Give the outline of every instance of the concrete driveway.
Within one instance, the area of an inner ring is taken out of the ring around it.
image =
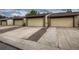
[[[41,44],[49,45],[47,46],[53,47],[53,46],[63,50],[74,50],[74,49],[78,50],[79,48],[79,30],[76,28],[56,28],[50,27],[52,28],[48,28],[47,31],[41,38],[38,42]]]
[[[0,33],[0,37],[3,39],[0,39],[0,41],[7,43],[13,46],[17,47],[21,49],[28,50],[74,50],[74,49],[78,50],[79,48],[79,30],[75,28],[61,28],[49,27],[46,31],[42,36],[40,36],[39,40],[37,42],[29,40],[25,40],[27,39],[42,28],[43,27],[25,27],[21,28],[11,31],[1,34]],[[37,34],[38,36],[38,33]]]
[[[0,26],[0,30],[5,29],[11,28],[14,27],[19,27],[17,26]]]
[[[20,26],[1,26],[0,29],[0,34],[3,33],[14,30],[22,27]]]

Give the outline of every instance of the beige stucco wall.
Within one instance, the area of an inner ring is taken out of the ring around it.
[[[23,24],[23,20],[15,20],[15,25],[18,26],[22,26]]]
[[[1,26],[1,22],[0,20],[0,24]]]
[[[43,18],[31,18],[29,19],[28,20],[28,26],[43,26]]]
[[[26,18],[22,19],[24,20],[24,23],[26,23]]]
[[[79,20],[79,16],[75,16],[75,27],[78,27]]]
[[[52,18],[51,21],[51,26],[64,27],[73,27],[73,18],[71,18],[73,17],[69,18],[65,17],[67,18]]]

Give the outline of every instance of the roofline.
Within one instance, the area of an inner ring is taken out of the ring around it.
[[[16,19],[19,20],[17,19],[29,18],[42,18],[46,16],[49,17],[53,18],[60,17],[70,17],[79,15],[79,12],[72,12],[68,13],[64,12],[65,13],[54,13],[46,14],[42,14],[30,16],[23,16],[19,17],[7,18],[7,20],[10,19]],[[2,19],[5,20],[6,20],[6,18]]]
[[[1,20],[5,21],[4,20],[12,19],[10,18],[1,18],[0,20],[3,21]]]
[[[39,18],[44,17],[49,14],[37,14],[39,15],[34,15],[30,16],[28,15],[24,17],[26,18]]]
[[[29,16],[25,16],[25,18],[35,18],[46,17],[44,16],[48,15],[50,16],[47,17],[64,17],[68,16],[66,17],[71,16],[75,16],[79,15],[79,12],[72,12],[68,13],[64,12],[65,13],[54,13],[50,14],[50,15],[49,14],[39,15]],[[60,14],[61,14],[61,15],[60,16]]]

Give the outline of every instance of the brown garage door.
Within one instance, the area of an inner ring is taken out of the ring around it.
[[[73,18],[52,18],[51,21],[51,26],[62,27],[73,27]]]
[[[28,21],[28,26],[43,26],[43,18],[29,18]]]

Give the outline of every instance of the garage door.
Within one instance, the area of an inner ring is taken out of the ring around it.
[[[2,25],[5,26],[6,26],[6,21],[2,21]]]
[[[29,19],[28,20],[28,26],[43,26],[43,18],[31,18]]]
[[[13,25],[13,20],[8,20],[7,23],[7,25]]]
[[[24,25],[23,24],[23,21],[21,20],[15,20],[15,25],[20,26]]]
[[[62,27],[73,27],[73,18],[55,18],[53,19],[52,17],[51,22],[51,26]]]

